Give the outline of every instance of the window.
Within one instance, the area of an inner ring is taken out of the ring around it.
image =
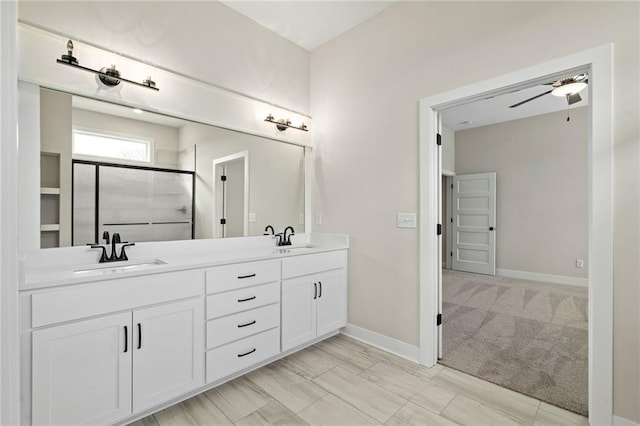
[[[73,154],[107,158],[129,161],[151,163],[151,141],[147,140],[123,137],[112,135],[95,133],[78,130],[73,130]]]

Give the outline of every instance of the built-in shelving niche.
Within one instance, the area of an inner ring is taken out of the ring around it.
[[[40,192],[40,224],[41,248],[46,248],[59,247],[60,241],[60,155],[56,154],[41,152],[40,161],[40,183],[41,187]]]

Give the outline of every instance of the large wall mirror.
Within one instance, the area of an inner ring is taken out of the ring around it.
[[[120,233],[123,239],[140,242],[198,238],[236,237],[262,235],[266,226],[271,224],[277,231],[292,225],[298,233],[304,231],[304,147],[106,102],[42,88],[40,92],[40,235],[42,248],[71,246],[98,242],[104,231]]]

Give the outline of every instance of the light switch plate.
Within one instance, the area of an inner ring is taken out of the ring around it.
[[[317,225],[321,225],[322,223],[322,214],[320,213],[316,213],[315,216],[315,224]]]
[[[257,219],[256,213],[249,213],[249,218],[248,218],[250,223],[254,223],[258,220]]]
[[[417,217],[416,213],[397,213],[397,228],[417,228]]]

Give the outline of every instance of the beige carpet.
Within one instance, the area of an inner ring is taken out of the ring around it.
[[[587,381],[588,353],[587,307],[587,288],[540,283],[528,281],[443,270],[443,358],[440,363],[448,366],[585,416],[588,410]]]

